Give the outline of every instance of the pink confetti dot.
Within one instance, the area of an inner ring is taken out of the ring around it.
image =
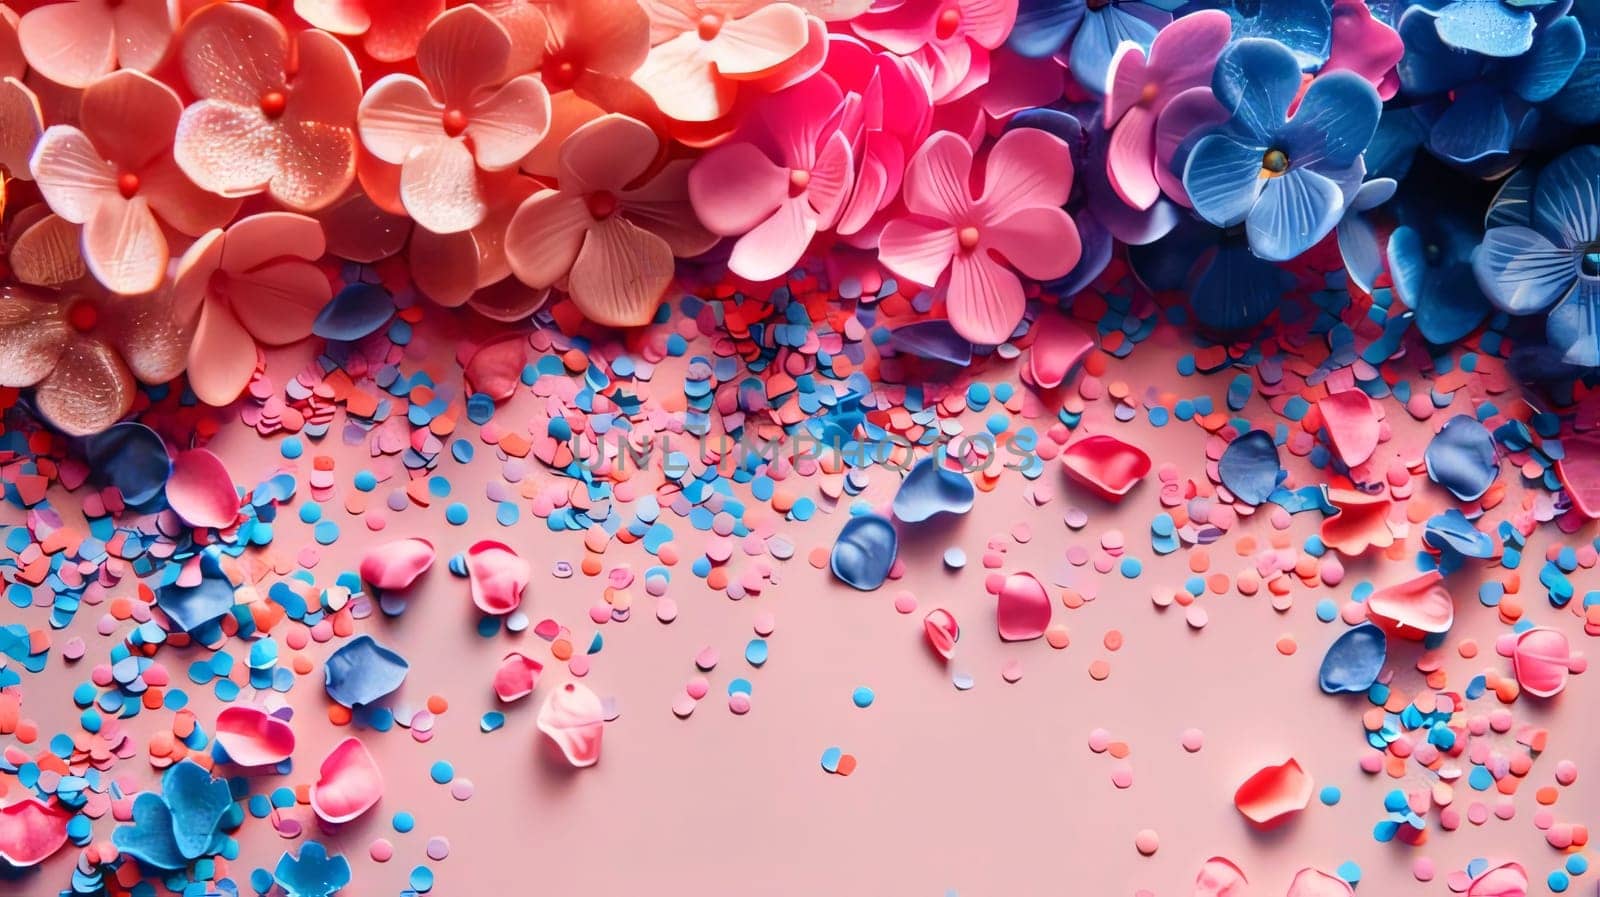
[[[685,687],[685,692],[687,696],[695,700],[699,700],[705,697],[709,691],[709,682],[704,676],[697,676],[688,681]]]
[[[372,860],[379,863],[384,863],[388,861],[393,857],[394,851],[392,843],[386,839],[382,838],[378,838],[372,842],[369,848],[369,855]]]
[[[1188,728],[1181,735],[1180,742],[1184,750],[1190,753],[1195,753],[1202,749],[1204,742],[1204,734],[1199,728]]]
[[[475,784],[469,779],[461,777],[454,780],[451,785],[450,793],[453,798],[458,801],[466,801],[472,798],[475,793]]]
[[[914,612],[917,607],[917,599],[909,592],[901,592],[896,597],[894,601],[894,607],[897,612],[903,614],[909,614]]]
[[[743,715],[749,712],[751,708],[751,701],[749,695],[739,692],[729,696],[728,705],[730,711],[736,715]]]
[[[1004,664],[1001,671],[1002,678],[1008,683],[1017,683],[1022,677],[1023,673],[1023,669],[1020,661],[1012,660]]]
[[[753,628],[756,634],[763,637],[769,636],[775,631],[775,620],[773,615],[769,612],[763,612],[757,615],[753,624]]]
[[[429,839],[426,845],[426,854],[431,860],[441,861],[447,858],[450,852],[450,847],[448,839],[442,836],[436,836]]]
[[[1143,829],[1136,834],[1134,843],[1137,850],[1142,856],[1150,856],[1156,853],[1159,848],[1159,835],[1152,829]]]
[[[678,606],[676,600],[662,596],[657,602],[656,609],[656,616],[659,621],[664,624],[668,624],[674,621],[678,614]]]
[[[674,715],[681,719],[689,717],[695,710],[697,703],[695,699],[687,695],[681,695],[674,699],[671,708]],[[730,710],[732,703],[731,698],[730,701]]]
[[[1569,786],[1575,783],[1578,777],[1578,766],[1571,760],[1561,760],[1555,768],[1555,778],[1558,783],[1564,786]]]
[[[1089,733],[1088,741],[1089,749],[1095,753],[1103,753],[1108,749],[1112,739],[1111,734],[1106,730],[1102,728],[1096,728]]]
[[[1435,864],[1430,858],[1424,857],[1418,857],[1413,862],[1413,876],[1420,882],[1429,882],[1435,877]]]
[[[1120,764],[1112,771],[1111,780],[1115,787],[1121,790],[1125,790],[1133,785],[1133,773],[1132,768],[1126,765]]]

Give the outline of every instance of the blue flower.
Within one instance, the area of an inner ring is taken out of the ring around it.
[[[1600,147],[1583,146],[1568,151],[1537,173],[1531,184],[1526,176],[1513,178],[1491,206],[1484,240],[1472,259],[1479,286],[1497,308],[1514,315],[1530,315],[1547,311],[1546,338],[1567,364],[1589,367],[1600,366]]]
[[[1477,328],[1490,313],[1490,304],[1478,286],[1473,272],[1472,255],[1481,237],[1481,229],[1472,210],[1473,189],[1443,176],[1436,163],[1431,163],[1409,177],[1391,206],[1397,225],[1389,237],[1386,256],[1394,293],[1413,311],[1416,328],[1428,342],[1441,346],[1459,341]]]
[[[1198,9],[1216,8],[1227,12],[1233,22],[1234,38],[1254,37],[1275,40],[1289,49],[1303,70],[1315,70],[1328,60],[1331,50],[1332,26],[1332,0],[1194,0],[1178,14]]]
[[[1122,42],[1134,42],[1148,50],[1158,31],[1173,19],[1170,10],[1181,4],[1181,0],[1021,0],[1007,46],[1020,55],[1033,58],[1049,57],[1071,42],[1067,61],[1073,75],[1080,85],[1098,94],[1104,94],[1112,57]]]
[[[1129,265],[1136,277],[1152,292],[1180,291],[1186,293],[1196,320],[1207,330],[1233,334],[1253,327],[1262,322],[1282,304],[1284,294],[1294,288],[1295,278],[1280,266],[1261,259],[1250,250],[1241,228],[1219,228],[1192,216],[1185,216],[1169,234],[1151,244],[1128,247]]]
[[[1572,16],[1580,25],[1584,39],[1585,51],[1567,82],[1548,104],[1554,113],[1570,123],[1584,125],[1600,123],[1600,0],[1576,0],[1571,11]]]
[[[183,869],[195,860],[221,852],[228,840],[222,829],[225,824],[238,825],[243,816],[233,801],[228,783],[211,777],[210,773],[190,759],[173,766],[163,775],[161,792],[143,791],[133,801],[131,824],[119,827],[112,832],[112,843],[123,853],[153,867],[169,870]]]
[[[285,851],[274,870],[274,879],[289,897],[329,897],[351,882],[351,871],[348,861],[342,856],[329,857],[324,846],[319,842],[313,840],[304,843],[297,859]]]
[[[1183,182],[1198,214],[1221,228],[1244,223],[1251,251],[1268,260],[1286,261],[1309,249],[1333,230],[1363,179],[1362,155],[1377,127],[1381,105],[1375,89],[1361,77],[1343,70],[1326,74],[1311,82],[1291,119],[1289,109],[1299,91],[1302,73],[1291,51],[1274,41],[1252,38],[1233,43],[1219,59],[1213,78],[1213,92],[1231,118],[1199,139],[1185,163]]]

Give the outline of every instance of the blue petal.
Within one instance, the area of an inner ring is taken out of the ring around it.
[[[1486,83],[1473,83],[1458,90],[1453,100],[1430,130],[1428,145],[1434,154],[1447,161],[1462,165],[1477,163],[1491,157],[1507,155],[1510,151],[1515,130],[1505,106],[1504,97],[1496,86]]]
[[[1429,11],[1419,7],[1411,7],[1402,15],[1397,29],[1406,50],[1396,66],[1403,90],[1410,96],[1424,96],[1444,93],[1476,77],[1483,70],[1484,57],[1450,47],[1439,38],[1434,17]]]
[[[1153,22],[1124,10],[1115,5],[1109,5],[1087,13],[1073,43],[1069,55],[1069,68],[1079,84],[1098,94],[1105,94],[1111,61],[1119,44],[1125,41],[1136,43],[1148,51],[1160,27],[1160,19],[1170,20],[1170,16],[1151,10],[1157,21]]]
[[[104,432],[87,438],[84,447],[90,469],[97,480],[118,489],[125,503],[135,506],[143,505],[160,495],[172,471],[170,456],[161,437],[145,425],[129,421],[115,424]]]
[[[1579,277],[1577,286],[1567,298],[1550,313],[1547,325],[1547,337],[1551,344],[1562,352],[1562,359],[1565,363],[1586,367],[1600,367],[1600,279],[1588,276]]]
[[[162,781],[163,798],[172,815],[172,827],[176,845],[183,855],[191,860],[209,854],[224,817],[234,804],[227,780],[213,778],[210,772],[191,760],[185,760],[169,768]]]
[[[886,579],[897,555],[898,537],[892,525],[883,517],[870,513],[853,516],[841,530],[832,548],[830,559],[830,569],[839,580],[859,590],[870,591],[880,587]]]
[[[1189,286],[1197,264],[1205,254],[1215,252],[1221,233],[1214,227],[1192,216],[1183,216],[1172,232],[1154,243],[1128,247],[1129,265],[1136,278],[1151,292],[1165,292],[1183,289]]]
[[[1385,177],[1375,177],[1362,183],[1355,197],[1347,203],[1351,210],[1361,212],[1368,211],[1386,203],[1394,196],[1399,185],[1396,179]]]
[[[1213,74],[1213,93],[1235,122],[1263,145],[1270,143],[1287,118],[1288,109],[1299,91],[1301,80],[1300,68],[1293,55],[1283,45],[1271,40],[1248,38],[1230,45],[1220,57]]]
[[[1485,217],[1485,227],[1491,227],[1515,225],[1532,226],[1532,199],[1537,182],[1538,168],[1530,165],[1518,169],[1504,181],[1493,199]]]
[[[1369,622],[1344,631],[1329,647],[1319,669],[1319,686],[1324,693],[1332,694],[1365,692],[1375,683],[1386,660],[1387,640],[1382,630]]]
[[[319,312],[313,324],[313,334],[324,339],[347,342],[361,339],[375,332],[388,322],[395,312],[394,302],[388,291],[379,285],[358,282],[345,287]]]
[[[1399,179],[1404,177],[1410,169],[1416,151],[1426,139],[1428,127],[1410,108],[1397,108],[1384,110],[1363,158],[1370,176]]]
[[[1499,467],[1491,434],[1475,417],[1463,414],[1451,418],[1426,447],[1424,460],[1430,479],[1442,486],[1462,501],[1475,501],[1483,495],[1498,476]]]
[[[1292,52],[1299,67],[1305,70],[1314,70],[1327,60],[1331,45],[1332,24],[1331,3],[1327,0],[1270,0],[1266,2],[1241,3],[1236,0],[1204,4],[1224,9],[1233,20],[1233,37],[1238,38],[1264,38],[1280,43]]]
[[[1218,132],[1202,137],[1188,157],[1182,180],[1196,212],[1215,225],[1225,227],[1241,223],[1249,213],[1262,188],[1261,169],[1265,146],[1245,144],[1229,133]]]
[[[975,495],[974,486],[968,477],[945,466],[938,457],[929,456],[917,462],[903,480],[893,500],[893,513],[895,518],[906,523],[919,523],[942,514],[964,514],[971,509]]]
[[[204,550],[199,561],[200,581],[193,585],[181,586],[175,583],[163,585],[156,591],[156,605],[181,631],[192,632],[230,613],[235,603],[235,588],[221,568],[219,550],[213,545]]]
[[[1414,323],[1424,338],[1435,345],[1448,345],[1466,336],[1482,322],[1490,310],[1489,304],[1478,287],[1470,265],[1462,261],[1448,259],[1439,264],[1429,264],[1424,238],[1416,228],[1402,225],[1390,235],[1387,252],[1392,283],[1398,298],[1414,311]]]
[[[1079,261],[1065,277],[1042,284],[1046,289],[1065,298],[1070,298],[1088,286],[1104,272],[1112,257],[1115,246],[1115,241],[1109,231],[1095,214],[1081,212],[1073,216],[1078,229],[1081,250]]]
[[[1490,535],[1476,528],[1470,520],[1458,509],[1452,508],[1427,520],[1424,531],[1424,542],[1438,549],[1448,549],[1466,557],[1482,559],[1492,557],[1494,550],[1494,541]]]
[[[1383,253],[1372,224],[1359,214],[1345,214],[1337,228],[1338,245],[1345,270],[1355,285],[1364,292],[1371,292],[1373,283],[1384,271]]]
[[[897,352],[962,366],[970,365],[972,356],[972,344],[957,333],[947,320],[928,320],[905,325],[891,331],[891,344]]]
[[[1473,258],[1474,273],[1484,294],[1497,308],[1515,315],[1533,314],[1548,308],[1569,292],[1579,272],[1579,259],[1575,251],[1558,248],[1537,231],[1522,226],[1503,226],[1489,229]]]
[[[1581,146],[1565,153],[1540,171],[1533,196],[1533,226],[1559,247],[1578,247],[1600,238],[1600,146]]]
[[[1240,242],[1228,241],[1217,250],[1211,262],[1200,275],[1191,292],[1191,304],[1197,319],[1211,329],[1227,333],[1244,330],[1263,322],[1278,306],[1284,294],[1293,286],[1293,277],[1280,266],[1262,260]]]
[[[313,839],[302,846],[297,859],[285,851],[275,868],[274,879],[289,897],[329,897],[351,882],[351,871],[348,861],[342,856],[329,857],[324,846]]]
[[[112,842],[121,852],[153,867],[169,870],[183,869],[189,861],[179,849],[174,836],[173,819],[171,812],[158,793],[147,791],[138,794],[133,801],[131,824],[116,827],[112,834]]]
[[[1235,438],[1225,449],[1218,463],[1218,474],[1223,486],[1241,502],[1253,506],[1263,504],[1276,488],[1282,471],[1276,446],[1271,435],[1263,430],[1252,430]]]
[[[1011,49],[1020,55],[1032,58],[1048,57],[1062,47],[1078,28],[1084,16],[1086,0],[1022,0],[1018,5],[1015,21],[1008,42]]]
[[[1565,86],[1585,53],[1585,36],[1577,20],[1569,16],[1559,19],[1541,31],[1533,49],[1511,65],[1511,88],[1517,95],[1531,103],[1539,103],[1548,100]]]
[[[345,644],[327,658],[324,665],[325,690],[334,701],[346,707],[355,707],[373,703],[398,689],[406,677],[409,665],[402,656],[378,643],[368,635],[360,635]]]
[[[1299,106],[1279,137],[1280,145],[1288,154],[1292,165],[1318,170],[1347,168],[1356,162],[1371,141],[1379,121],[1381,102],[1375,89],[1362,77],[1347,71],[1334,71],[1313,80],[1304,95]]]
[[[1532,12],[1524,9],[1516,9],[1498,0],[1457,0],[1440,9],[1436,24],[1439,37],[1453,47],[1494,57],[1515,57],[1527,52],[1532,46],[1536,20]]]
[[[1600,122],[1600,0],[1579,0],[1574,4],[1573,15],[1580,24],[1585,40],[1584,53],[1567,83],[1551,101],[1548,107],[1557,115],[1571,123],[1585,125]]]
[[[1246,229],[1251,251],[1269,261],[1286,261],[1296,257],[1326,237],[1338,223],[1343,213],[1343,195],[1338,184],[1313,170],[1294,168],[1280,176],[1268,179],[1259,199],[1249,212]]]

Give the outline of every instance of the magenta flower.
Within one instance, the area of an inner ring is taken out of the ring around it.
[[[1203,10],[1176,20],[1158,33],[1147,55],[1137,43],[1124,42],[1112,60],[1103,120],[1110,137],[1106,155],[1107,177],[1120,198],[1135,209],[1149,209],[1161,196],[1161,186],[1157,180],[1156,138],[1157,122],[1163,110],[1184,90],[1209,85],[1215,64],[1231,35],[1231,22],[1225,11]]]
[[[874,247],[890,208],[899,195],[906,162],[930,132],[933,113],[924,73],[911,61],[891,53],[874,51],[853,36],[834,34],[829,37],[827,60],[822,72],[841,87],[847,100],[841,129],[851,137],[854,168],[848,197],[833,230],[857,246]]]
[[[377,81],[360,104],[359,125],[363,144],[377,159],[401,166],[400,196],[406,210],[420,226],[436,233],[456,233],[478,226],[489,212],[479,171],[502,171],[516,166],[544,137],[550,122],[550,96],[538,78],[528,74],[505,80],[512,41],[504,26],[477,5],[468,5],[451,10],[433,21],[418,47],[417,64],[423,78],[394,73]]]
[[[200,99],[185,109],[177,127],[173,156],[184,172],[201,189],[227,197],[243,197],[265,192],[282,205],[301,211],[314,211],[337,200],[354,178],[356,154],[354,123],[361,87],[353,56],[334,36],[311,28],[295,33],[293,46],[283,25],[271,15],[245,4],[225,3],[205,7],[190,18],[181,32],[181,64],[188,86]]]
[[[396,62],[409,59],[415,55],[421,38],[429,25],[445,8],[445,0],[294,0],[294,12],[314,27],[339,35],[362,37],[362,49],[369,57],[382,62]]]
[[[182,320],[193,322],[194,335],[187,360],[191,390],[204,402],[218,407],[230,403],[248,386],[258,362],[257,343],[272,346],[292,344],[310,335],[316,316],[333,295],[326,275],[313,263],[325,253],[325,240],[320,223],[306,216],[282,211],[246,216],[224,230],[212,230],[195,242],[179,261],[172,290],[175,304]]]
[[[149,73],[164,59],[170,46],[177,15],[175,0],[70,0],[38,7],[22,17],[17,34],[30,66],[48,79],[69,87],[84,88],[101,76],[121,67]]]
[[[137,295],[155,290],[165,276],[169,250],[162,224],[194,237],[229,220],[239,204],[199,189],[186,178],[173,159],[172,141],[183,107],[172,89],[137,71],[121,70],[101,78],[83,92],[80,126],[56,125],[45,131],[32,158],[31,169],[43,197],[57,214],[71,223],[83,225],[82,250],[90,272],[111,292]]]
[[[674,160],[646,179],[661,148],[659,139],[646,125],[620,114],[607,114],[574,130],[562,144],[559,160],[559,188],[542,190],[527,199],[517,210],[506,233],[504,251],[513,273],[526,285],[540,291],[565,280],[569,296],[591,321],[614,328],[648,324],[674,274],[674,257],[696,256],[717,242],[698,222],[688,200],[688,160]]]
[[[850,26],[857,35],[892,52],[913,58],[930,73],[933,100],[939,104],[965,97],[987,82],[989,73],[989,52],[999,47],[1008,37],[1017,14],[1017,0],[877,0],[867,12],[851,21]]]
[[[747,122],[742,137],[712,149],[696,163],[689,176],[689,193],[696,214],[708,230],[721,236],[738,237],[727,265],[737,275],[756,282],[778,278],[793,269],[817,232],[831,229],[843,209],[853,182],[854,155],[849,137],[841,131],[843,93],[831,79],[818,76],[764,99]]]
[[[1064,209],[1073,181],[1069,146],[1051,134],[1028,127],[1005,132],[995,143],[985,163],[982,193],[972,197],[973,150],[966,140],[950,132],[933,133],[911,161],[905,176],[904,200],[911,217],[894,220],[885,227],[880,242],[880,259],[897,276],[944,292],[949,320],[956,331],[974,343],[997,344],[1008,340],[1026,310],[1022,283],[1011,268],[1040,281],[1067,275],[1080,258],[1080,235]]]
[[[1400,84],[1397,66],[1405,52],[1404,43],[1396,31],[1388,25],[1374,18],[1364,0],[1334,0],[1332,9],[1331,55],[1321,71],[1349,70],[1355,72],[1377,88],[1380,99],[1389,101],[1398,91]]]

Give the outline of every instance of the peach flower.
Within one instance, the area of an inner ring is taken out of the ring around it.
[[[669,162],[651,177],[645,177],[660,150],[660,141],[647,125],[622,115],[608,114],[578,128],[562,144],[559,159],[559,189],[544,189],[527,199],[515,213],[505,238],[505,252],[512,271],[523,283],[540,290],[565,280],[571,299],[589,319],[604,326],[621,327],[648,324],[674,274],[674,256],[688,257],[708,250],[717,240],[697,222],[687,196],[688,159]]]
[[[31,169],[42,195],[56,213],[70,222],[83,225],[82,246],[87,267],[108,290],[125,295],[154,291],[165,276],[169,253],[162,224],[194,237],[229,220],[239,204],[194,187],[178,168],[172,157],[172,137],[183,109],[173,90],[136,70],[121,70],[101,78],[83,92],[80,127],[56,124],[45,131],[32,158]]]
[[[362,37],[362,50],[373,59],[383,62],[399,62],[415,56],[421,38],[431,21],[445,10],[445,0],[294,0],[294,12],[313,26],[338,35]]]
[[[413,282],[430,299],[445,307],[457,307],[465,304],[476,305],[476,293],[510,277],[511,269],[505,250],[505,236],[512,217],[523,202],[539,188],[535,180],[513,171],[488,174],[485,180],[489,202],[486,217],[478,226],[468,231],[452,234],[436,234],[418,228],[413,234],[408,255]],[[524,297],[517,305],[527,307],[529,313],[544,302],[543,290],[532,291],[517,284]]]
[[[278,20],[259,9],[234,2],[205,7],[186,22],[181,35],[181,65],[189,87],[201,99],[185,109],[177,127],[174,154],[181,169],[202,189],[227,197],[242,197],[265,192],[282,205],[301,211],[313,211],[337,200],[355,177],[355,115],[362,91],[353,56],[335,37],[316,29],[299,30],[293,39]]]
[[[48,79],[69,87],[82,88],[119,67],[148,73],[163,61],[171,44],[177,13],[175,0],[72,0],[40,6],[23,16],[17,31],[21,46],[30,66]]]
[[[316,316],[332,297],[332,287],[321,269],[312,263],[326,252],[322,227],[311,217],[287,212],[270,212],[242,218],[224,230],[211,230],[192,245],[179,262],[173,285],[174,302],[182,319],[196,322],[188,359],[190,387],[201,400],[218,407],[230,403],[247,387],[258,364],[257,344],[272,346],[292,344],[310,335]]]
[[[18,16],[8,7],[0,3],[0,175],[29,180],[28,160],[43,129],[43,116],[38,97],[23,81],[27,66],[17,35]]]
[[[512,169],[534,148],[549,127],[550,97],[538,78],[527,74],[504,80],[512,43],[506,29],[480,7],[471,4],[448,11],[433,22],[418,47],[417,62],[423,79],[406,74],[390,74],[375,83],[361,102],[358,120],[363,144],[377,159],[401,166],[400,199],[418,225],[436,233],[455,233],[471,229],[483,221],[489,210],[479,173]]]

